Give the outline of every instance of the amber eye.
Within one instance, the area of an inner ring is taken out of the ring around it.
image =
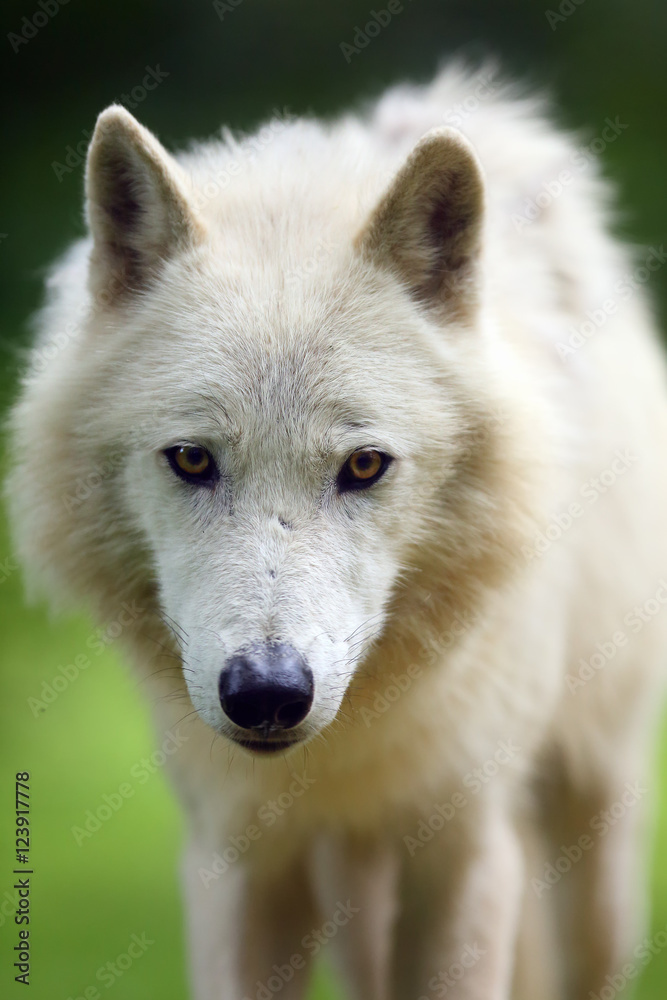
[[[390,456],[375,449],[369,448],[362,448],[353,453],[342,468],[337,479],[340,491],[365,488],[376,482],[385,471],[391,460]]]
[[[195,445],[184,445],[168,449],[165,453],[174,472],[182,478],[190,482],[210,484],[218,476],[214,461],[208,451],[202,447]]]

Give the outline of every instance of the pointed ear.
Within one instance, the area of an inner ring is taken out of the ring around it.
[[[394,270],[416,299],[441,311],[449,318],[470,319],[475,310],[479,291],[478,264],[480,254],[484,199],[484,185],[481,167],[472,146],[455,128],[443,127],[431,130],[421,139],[372,214],[368,223],[357,239],[358,249],[379,265]]]
[[[146,288],[159,271],[161,263],[179,250],[193,244],[203,236],[203,227],[188,201],[186,180],[179,166],[150,132],[142,126],[122,106],[110,106],[99,116],[89,149],[86,170],[87,216],[94,243],[91,259],[91,281],[94,291],[109,301],[125,298],[130,291]]]

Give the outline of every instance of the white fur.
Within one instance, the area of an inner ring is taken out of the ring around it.
[[[546,122],[540,107],[500,85],[453,131],[446,113],[476,90],[476,78],[454,67],[424,88],[396,87],[365,113],[323,125],[314,121],[272,122],[252,145],[227,136],[173,158],[121,108],[104,112],[91,145],[87,177],[91,234],[54,269],[31,368],[12,418],[15,464],[8,487],[20,555],[56,604],[86,600],[102,620],[113,619],[122,600],[135,599],[148,612],[127,640],[133,659],[153,689],[158,730],[180,726],[188,739],[171,766],[192,830],[185,871],[196,1000],[248,997],[295,953],[309,954],[303,938],[349,898],[359,910],[331,943],[351,995],[376,1000],[437,996],[435,978],[476,942],[485,953],[449,994],[461,1000],[589,996],[639,942],[635,863],[641,856],[639,807],[539,901],[530,881],[633,781],[645,778],[667,637],[665,612],[643,626],[590,681],[572,693],[565,680],[656,591],[667,566],[665,529],[667,418],[664,365],[643,296],[629,296],[582,349],[564,359],[557,345],[608,297],[630,258],[605,230],[606,189],[590,163],[529,226],[512,223],[543,185],[571,165],[572,142]],[[296,732],[305,749],[255,761],[228,740],[237,734],[218,702],[217,680],[226,657],[245,644],[274,637],[288,641],[307,657],[315,678],[314,708]],[[304,771],[314,782],[226,873],[205,886],[200,872]],[[162,450],[183,441],[208,447],[224,474],[214,494],[184,486],[169,469]],[[372,491],[338,495],[335,475],[349,453],[367,445],[396,459]],[[438,804],[465,790],[467,803],[432,841],[410,854],[405,843]],[[618,449],[630,449],[631,463],[593,503],[581,494],[587,482],[613,465]],[[494,758],[502,740],[520,747],[474,795],[465,776]],[[534,542],[575,501],[584,509],[541,556]],[[434,248],[427,222],[433,204],[461,223]],[[568,892],[572,940],[551,930],[555,898]],[[410,680],[398,701],[381,703],[395,675]],[[283,986],[282,997],[301,996],[304,975]]]

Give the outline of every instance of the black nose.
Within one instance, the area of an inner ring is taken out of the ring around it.
[[[312,674],[304,658],[290,645],[279,643],[268,643],[249,648],[230,657],[227,661],[219,679],[219,694],[223,710],[230,720],[243,729],[284,730],[297,726],[307,715],[312,705],[314,688]]]

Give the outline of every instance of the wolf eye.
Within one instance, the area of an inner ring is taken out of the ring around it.
[[[197,484],[211,484],[217,477],[217,469],[211,456],[207,450],[200,446],[194,445],[184,445],[171,448],[166,450],[165,454],[174,472],[181,478],[189,482]]]
[[[338,487],[341,492],[350,490],[367,488],[375,483],[383,475],[391,460],[390,456],[375,449],[369,448],[362,448],[354,452],[348,459],[341,469],[338,478]]]

